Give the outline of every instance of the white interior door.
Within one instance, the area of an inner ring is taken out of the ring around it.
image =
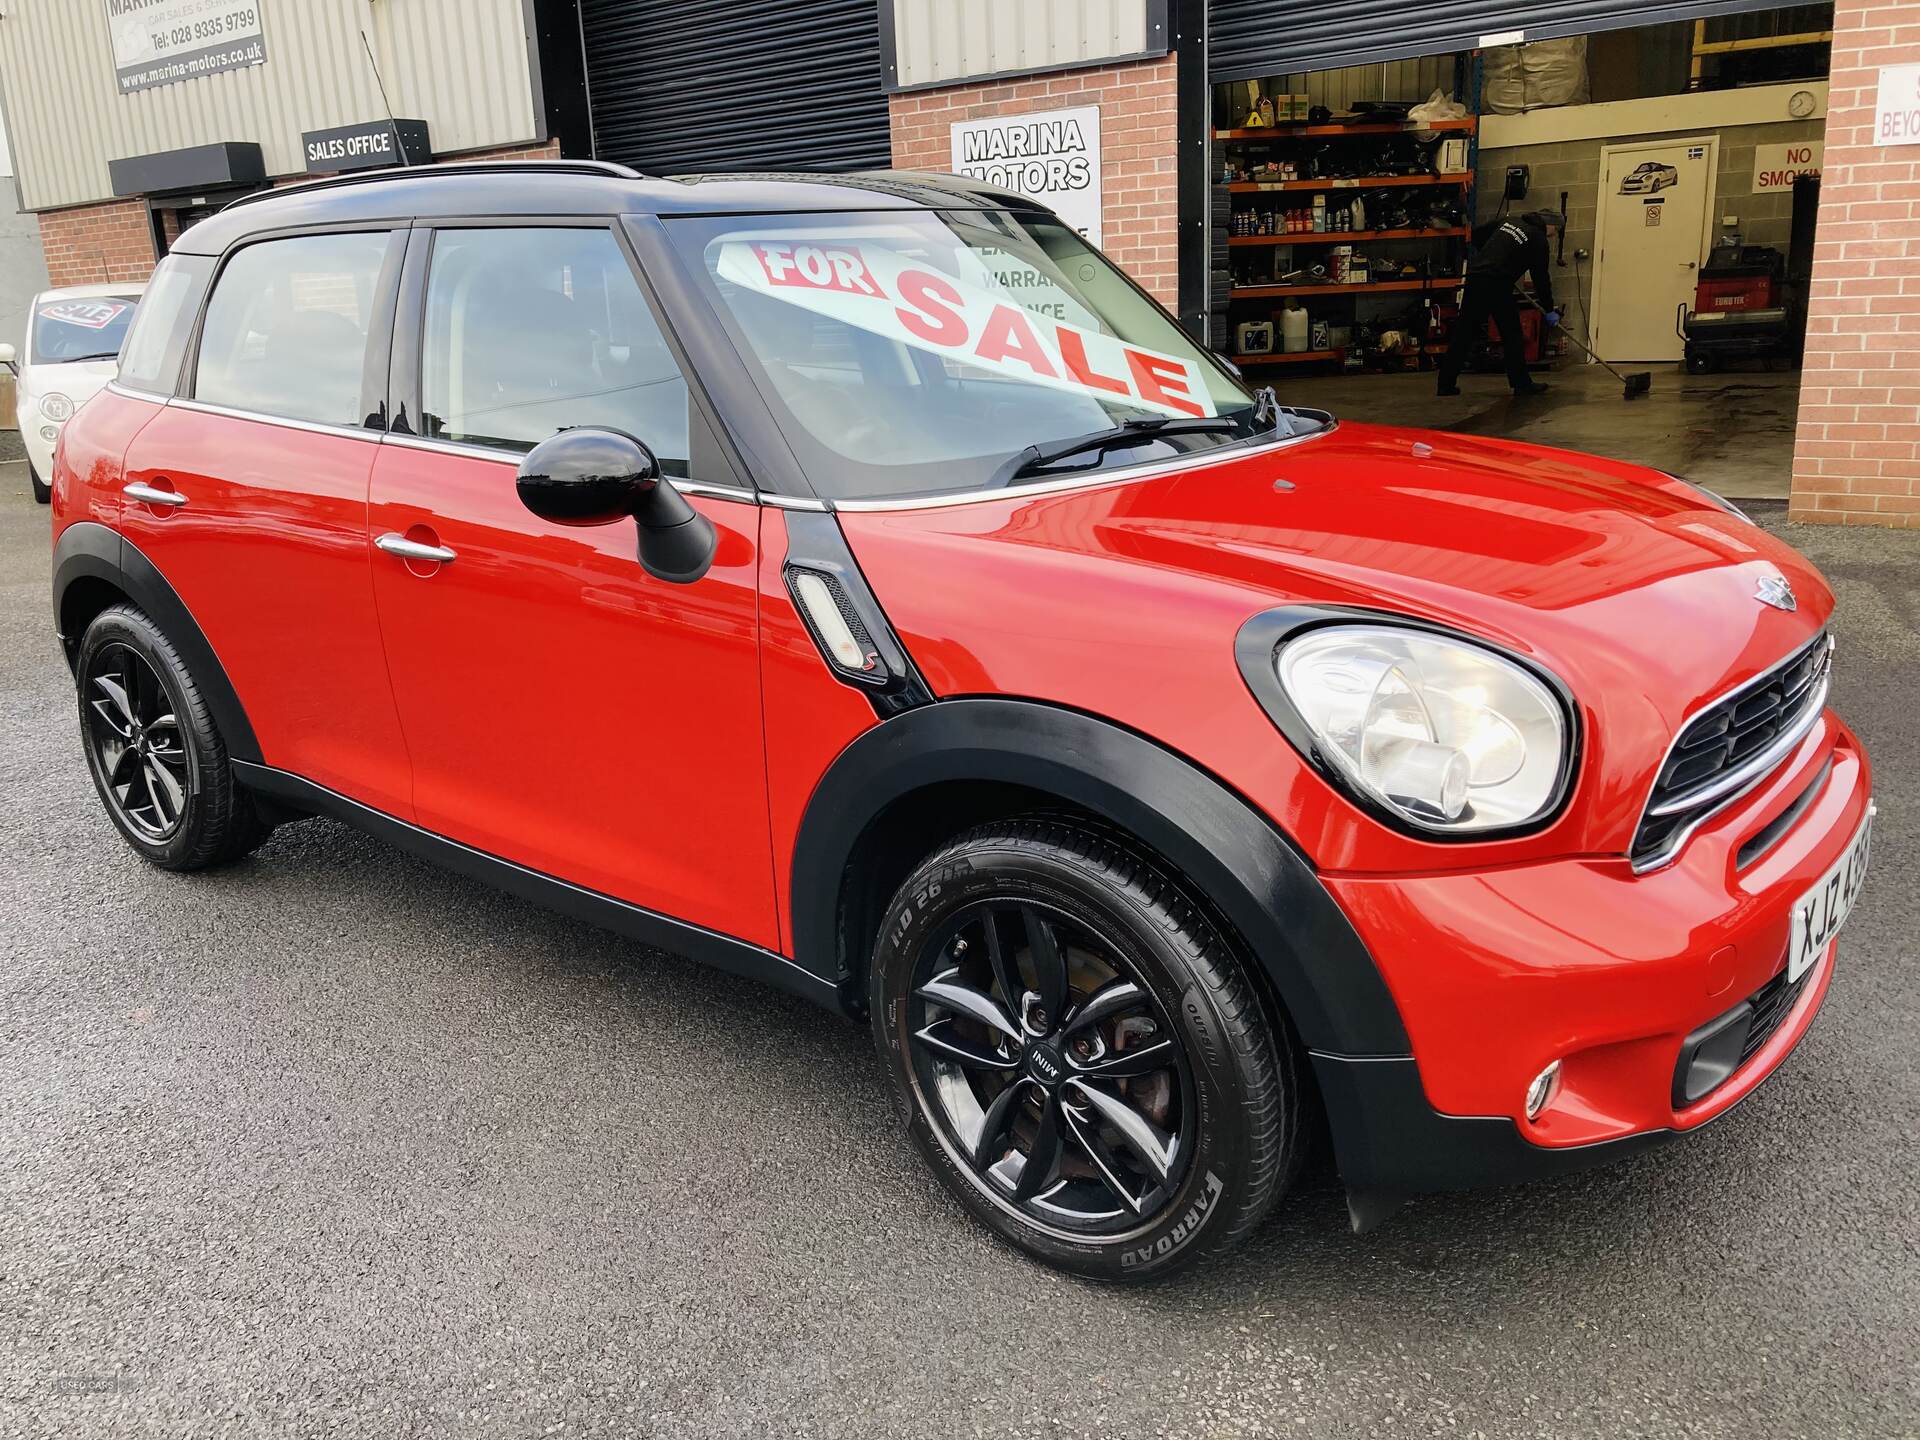
[[[1696,139],[1603,147],[1599,185],[1595,284],[1592,299],[1594,348],[1612,362],[1679,361],[1684,344],[1676,326],[1678,306],[1692,303],[1698,274],[1708,244],[1717,166],[1717,135]]]

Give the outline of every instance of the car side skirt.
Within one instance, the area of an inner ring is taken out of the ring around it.
[[[253,792],[301,811],[327,815],[441,867],[542,906],[643,943],[800,996],[842,1014],[838,989],[785,957],[744,940],[694,925],[571,883],[436,834],[285,771],[256,763],[235,761],[234,776]]]

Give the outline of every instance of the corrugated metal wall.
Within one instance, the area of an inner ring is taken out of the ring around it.
[[[1165,49],[1166,37],[1148,37],[1148,0],[880,0],[892,4],[897,62],[896,86],[909,87],[1010,71],[1041,69]]]
[[[259,142],[269,175],[303,173],[302,132],[382,117],[384,107],[359,34],[368,32],[395,115],[427,120],[436,154],[541,139],[534,107],[524,0],[261,0],[267,63],[121,95],[117,88],[104,8],[98,0],[0,0],[0,82],[24,204],[36,209],[109,199],[108,160],[221,141]]]
[[[1658,24],[1687,18],[1772,8],[1757,0],[1513,0],[1209,0],[1209,76],[1216,82],[1378,62],[1476,48],[1482,35],[1521,30],[1527,40],[1583,34],[1606,29]]]
[[[878,0],[813,0],[782,6],[749,0],[586,0],[581,8],[596,155],[657,174],[754,170],[851,170],[887,167],[890,155],[888,107],[883,87]]]

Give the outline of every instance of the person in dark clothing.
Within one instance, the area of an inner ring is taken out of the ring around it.
[[[1460,393],[1456,383],[1491,317],[1500,335],[1509,384],[1517,395],[1536,394],[1548,388],[1530,377],[1525,363],[1525,340],[1514,288],[1522,275],[1531,274],[1533,293],[1550,327],[1560,323],[1552,294],[1550,235],[1562,227],[1561,215],[1544,210],[1483,225],[1474,230],[1474,251],[1466,266],[1462,303],[1452,327],[1448,349],[1440,365],[1438,391],[1443,397]]]

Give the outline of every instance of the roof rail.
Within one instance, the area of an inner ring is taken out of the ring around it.
[[[283,195],[405,177],[507,172],[581,174],[626,179],[645,179],[654,178],[630,167],[613,162],[587,159],[509,159],[486,161],[458,161],[362,170],[254,192],[237,198],[221,208],[228,209]]]

